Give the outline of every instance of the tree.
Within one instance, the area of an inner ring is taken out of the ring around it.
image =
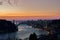
[[[37,35],[34,33],[30,35],[29,40],[37,40]]]
[[[0,20],[0,33],[9,33],[18,31],[18,27],[13,23],[10,21],[4,20]]]

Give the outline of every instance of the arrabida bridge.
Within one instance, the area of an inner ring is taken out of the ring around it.
[[[17,21],[13,20],[12,23],[14,23],[17,27],[21,25],[23,22],[24,21]]]
[[[18,26],[23,22],[16,21],[12,22],[17,26]]]

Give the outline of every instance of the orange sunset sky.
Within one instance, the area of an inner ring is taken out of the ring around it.
[[[10,0],[10,4],[8,1],[9,0],[4,0],[6,1],[2,0],[4,1],[0,0],[0,19],[22,19],[22,20],[26,19],[24,20],[29,19],[60,19],[60,0]],[[1,4],[1,2],[2,2],[2,3]],[[15,2],[15,3],[14,4],[14,2]]]

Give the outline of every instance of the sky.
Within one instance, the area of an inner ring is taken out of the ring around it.
[[[38,19],[40,18],[41,19],[60,19],[60,0],[0,0],[0,17],[1,15],[0,19],[3,18],[9,19],[8,17],[10,17],[10,19],[14,19],[15,19],[15,17],[18,19],[19,19],[19,17],[25,19],[33,19],[31,18],[35,19],[33,18]],[[14,17],[12,17],[13,15]],[[27,16],[28,17],[26,17],[26,16]],[[38,17],[39,18],[37,18],[37,17]],[[25,18],[24,18],[24,17],[25,17]]]

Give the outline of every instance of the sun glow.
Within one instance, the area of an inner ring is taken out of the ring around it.
[[[51,19],[51,18],[56,18],[56,19],[59,18],[60,19],[60,0],[13,0],[11,1],[11,0],[3,0],[4,1],[0,0],[0,16],[2,16],[2,17],[0,17],[1,18],[3,17],[3,18],[6,18],[7,19],[7,18],[9,19],[10,18],[11,20],[13,16],[16,17],[18,16],[18,19],[20,17],[22,18],[22,16],[24,16],[23,18],[25,19],[25,18],[29,19],[29,18],[32,19],[32,17],[34,18],[37,19],[37,16],[38,16],[38,18],[42,18],[43,19],[43,18],[49,19],[50,18]],[[9,16],[9,18],[5,16]],[[13,18],[14,20],[15,18]],[[26,16],[28,16],[26,17]],[[31,16],[32,16],[32,17]],[[25,18],[24,17],[25,17]]]

